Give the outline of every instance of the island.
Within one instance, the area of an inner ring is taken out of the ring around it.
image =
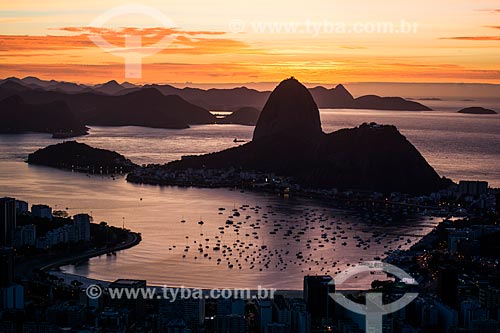
[[[244,182],[264,182],[279,178],[290,185],[317,189],[326,188],[337,188],[343,190],[363,190],[383,192],[399,192],[411,194],[422,194],[436,191],[446,186],[447,182],[441,178],[418,151],[394,126],[371,123],[350,129],[344,129],[328,134],[322,131],[318,107],[309,90],[294,78],[282,81],[271,94],[257,122],[252,141],[243,145],[218,152],[199,156],[191,156],[163,165],[155,165],[134,169],[127,177],[128,181],[140,183],[185,185],[190,186],[235,186]]]
[[[469,108],[465,108],[458,111],[458,113],[469,114],[481,114],[485,115],[498,114],[496,111],[489,109],[488,109],[481,107],[467,107]]]
[[[224,118],[219,120],[218,123],[225,124],[237,124],[241,125],[254,126],[256,125],[261,112],[259,109],[251,107],[244,107],[235,111],[229,115]]]
[[[29,155],[27,161],[29,164],[46,166],[70,170],[95,174],[119,174],[129,172],[137,166],[122,155],[116,152],[103,149],[94,148],[88,145],[74,141],[67,141],[65,142],[48,146]]]

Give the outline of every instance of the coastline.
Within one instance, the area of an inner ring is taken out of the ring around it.
[[[65,257],[59,257],[52,254],[46,254],[33,257],[27,260],[23,260],[15,264],[16,275],[23,277],[31,276],[32,272],[39,270],[44,272],[48,272],[57,268],[57,269],[61,266],[80,261],[89,259],[98,256],[114,252],[128,249],[139,244],[142,239],[141,234],[129,231],[128,233],[127,240],[113,247],[104,249],[89,250],[83,253],[70,255]]]
[[[133,232],[128,232],[127,240],[120,244],[110,248],[88,251],[82,254],[73,255],[68,257],[58,259],[39,268],[42,271],[46,272],[52,270],[50,269],[58,268],[65,265],[103,255],[110,253],[128,249],[139,244],[142,239],[141,234]]]

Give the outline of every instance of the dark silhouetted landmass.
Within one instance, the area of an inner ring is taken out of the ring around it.
[[[339,84],[335,88],[329,89],[320,86],[310,89],[309,89],[311,93],[319,108],[355,108],[355,100],[354,98],[343,85]]]
[[[125,89],[122,85],[118,84],[116,80],[112,80],[102,85],[99,85],[95,86],[92,88],[96,91],[111,95],[116,94]]]
[[[416,100],[427,101],[442,101],[442,99],[440,98],[434,98],[430,97],[432,98],[419,98]]]
[[[271,94],[263,109],[256,126],[253,136],[254,141],[267,138],[277,138],[291,135],[299,137],[311,137],[316,135],[322,133],[320,117],[318,108],[311,94],[306,87],[298,83],[298,81],[292,78],[281,82]]]
[[[432,109],[417,102],[411,101],[406,100],[400,97],[382,97],[374,95],[366,95],[355,99],[355,105],[351,108],[358,109],[370,109],[381,110],[404,111],[432,111]]]
[[[309,91],[295,79],[291,78],[282,82],[271,95],[262,112],[254,132],[254,140],[241,146],[215,153],[187,158],[167,164],[162,168],[165,172],[173,172],[190,169],[207,170],[211,169],[273,172],[279,175],[292,177],[300,184],[308,187],[350,189],[390,192],[396,191],[413,194],[428,193],[440,189],[445,183],[417,150],[395,127],[373,124],[364,124],[356,128],[340,130],[330,134],[323,133],[321,128],[318,108]],[[158,166],[152,166],[149,174],[147,168],[139,169],[128,177],[129,181],[154,183],[155,175],[158,171]]]
[[[1,85],[10,82],[15,82],[27,88],[70,93],[76,93],[95,92],[101,94],[124,95],[150,88],[156,89],[165,95],[177,95],[191,103],[208,110],[236,110],[243,107],[253,107],[261,110],[272,92],[266,91],[260,91],[243,87],[227,89],[210,89],[206,90],[197,88],[179,88],[169,85],[154,84],[142,86],[136,86],[126,82],[120,85],[115,80],[93,86],[80,85],[72,83],[40,80],[31,76],[23,79],[13,78],[8,78],[0,82]],[[429,111],[428,107],[419,103],[398,97],[382,97],[371,95],[354,98],[344,86],[340,84],[330,89],[320,86],[309,89],[319,108],[344,109],[365,109],[388,110],[417,111]]]
[[[216,122],[223,124],[237,124],[241,125],[254,126],[256,125],[260,115],[261,110],[251,107],[244,107],[235,111],[229,115],[222,119],[220,119]]]
[[[230,89],[211,89],[205,90],[194,88],[185,88],[181,89],[168,85],[152,85],[146,87],[152,87],[167,95],[178,95],[192,103],[211,110],[232,110],[244,106],[250,106],[261,110],[270,95],[270,92],[260,92],[256,90],[243,87]],[[366,109],[389,110],[428,111],[431,109],[417,102],[409,101],[399,97],[382,97],[371,95],[354,98],[343,85],[339,85],[334,88],[328,89],[320,86],[309,89],[319,108],[344,109]],[[133,88],[134,91],[140,88]]]
[[[62,101],[56,101],[40,104],[28,104],[18,95],[12,95],[0,101],[0,133],[15,133],[30,132],[55,133],[65,133],[66,136],[77,136],[87,134],[87,129],[83,122],[76,117],[71,111],[66,103]]]
[[[497,112],[493,110],[488,109],[481,107],[467,107],[469,108],[465,108],[458,111],[458,113],[469,114],[497,114]]]
[[[123,95],[109,95],[94,92],[78,93],[68,93],[57,91],[48,91],[41,89],[33,89],[9,80],[0,85],[0,98],[16,94],[20,95],[27,103],[36,104],[47,103],[55,101],[64,101],[76,117],[80,119],[87,125],[110,126],[138,126],[179,129],[187,128],[192,124],[210,124],[216,122],[216,117],[207,110],[188,102],[177,96],[165,96],[155,89],[142,89]]]
[[[102,149],[94,148],[85,144],[74,141],[67,141],[40,149],[33,153],[29,154],[27,162],[31,164],[47,166],[84,172],[109,174],[127,172],[133,169],[136,165],[122,155],[116,152]]]
[[[195,88],[191,88],[187,87],[182,89],[174,87],[170,85],[146,85],[145,88],[154,88],[166,95],[177,95],[192,103],[210,110],[233,110],[247,106],[261,109],[268,97],[270,92],[262,92],[244,87],[228,89],[210,89],[206,90]]]

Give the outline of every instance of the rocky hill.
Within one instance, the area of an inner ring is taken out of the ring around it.
[[[75,116],[64,101],[55,101],[39,104],[28,104],[18,95],[12,95],[0,101],[0,133],[14,133],[31,132],[54,133],[64,133],[68,136],[77,136],[87,134],[87,129],[83,122]]]
[[[27,161],[30,164],[48,166],[58,168],[90,173],[114,174],[127,172],[133,169],[136,165],[122,155],[116,152],[103,149],[94,148],[85,144],[74,141],[68,141],[48,146],[29,155]]]
[[[329,134],[323,133],[320,122],[319,111],[309,91],[295,79],[291,78],[280,83],[271,95],[262,112],[254,132],[253,141],[241,146],[210,154],[192,157],[164,165],[164,170],[209,169],[227,169],[264,171],[292,177],[299,183],[307,187],[349,189],[391,192],[395,191],[413,194],[427,193],[440,189],[445,183],[412,144],[393,126],[373,124],[363,124],[359,127],[337,131]]]

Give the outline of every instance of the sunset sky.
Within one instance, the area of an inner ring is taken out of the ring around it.
[[[189,0],[141,1],[135,3],[150,7],[162,15],[163,21],[137,13],[111,18],[97,28],[94,21],[108,10],[128,3],[121,1],[88,0],[84,1],[20,0],[0,2],[0,78],[33,76],[84,83],[96,83],[113,79],[138,83],[170,83],[177,82],[214,83],[275,82],[292,75],[310,83],[365,82],[465,82],[500,83],[500,4],[498,0],[423,0],[417,1],[383,0],[377,1],[357,0],[341,1],[337,0],[279,1]],[[142,76],[138,79],[125,77],[124,56],[134,56],[142,61]],[[89,39],[89,35],[98,35],[116,47],[112,55],[96,45]],[[126,36],[142,36],[141,48],[125,44]],[[144,57],[163,36],[167,39],[159,53]],[[385,31],[373,31],[377,26]]]

